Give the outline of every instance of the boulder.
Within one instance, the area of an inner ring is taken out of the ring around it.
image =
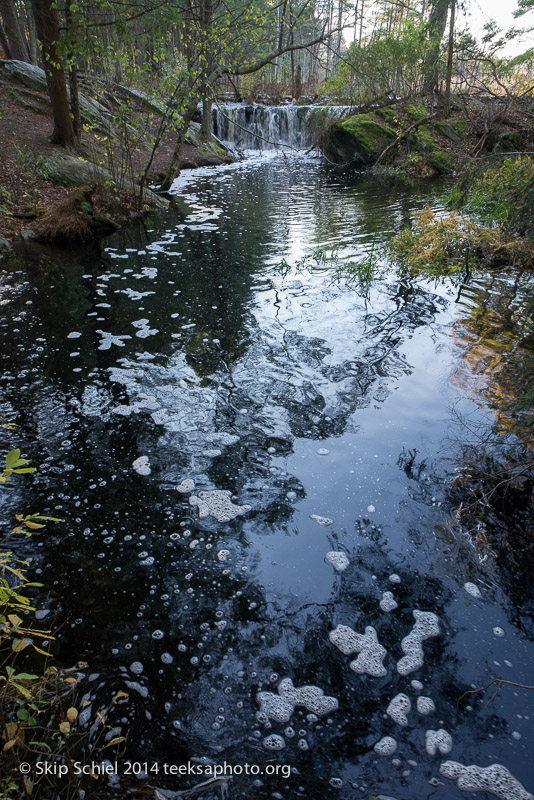
[[[7,60],[0,60],[0,73],[4,78],[13,82],[21,84],[31,89],[41,92],[47,92],[48,88],[44,70],[37,66],[26,62],[6,59]]]
[[[363,166],[373,164],[385,148],[394,141],[397,135],[394,129],[387,125],[376,121],[371,114],[356,114],[339,124],[334,125],[326,145],[327,156],[332,160],[338,163],[350,162],[351,164]]]
[[[35,65],[20,61],[0,59],[0,76],[12,83],[25,86],[35,91],[46,94],[45,102],[49,105],[46,75],[43,69]],[[102,104],[80,92],[79,96],[80,106],[80,114],[83,124],[93,126],[100,132],[108,136],[114,135],[112,123],[112,115]],[[38,109],[31,108],[30,110],[38,111]]]
[[[114,179],[110,172],[99,166],[89,161],[69,155],[59,155],[55,154],[45,162],[43,169],[50,181],[60,186],[82,186],[87,185],[113,183]],[[144,191],[144,199],[157,208],[167,208],[169,204],[167,200],[146,187]],[[122,187],[125,191],[134,194],[139,193],[139,187],[129,180],[122,180]]]
[[[0,258],[7,255],[11,253],[12,249],[11,243],[4,237],[0,235]]]

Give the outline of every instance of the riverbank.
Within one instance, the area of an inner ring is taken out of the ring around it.
[[[534,150],[534,131],[531,101],[525,98],[501,98],[457,95],[452,97],[449,114],[434,97],[410,98],[385,103],[349,115],[341,122],[320,109],[312,115],[311,122],[317,144],[330,162],[354,168],[372,167],[377,170],[390,172],[401,178],[425,178],[443,174],[462,173],[470,161],[491,154],[496,155]]]
[[[95,216],[109,223],[104,232],[140,218],[147,212],[167,203],[146,191],[140,203],[135,178],[142,170],[150,152],[150,141],[157,121],[140,102],[129,104],[128,118],[135,122],[135,128],[128,122],[125,137],[113,127],[113,114],[117,112],[110,101],[108,109],[102,105],[103,97],[90,110],[92,124],[85,124],[77,148],[69,150],[51,144],[49,139],[53,126],[50,104],[44,83],[44,73],[37,67],[22,65],[20,71],[0,70],[0,88],[4,94],[0,116],[0,236],[9,241],[18,237],[32,238],[48,214],[55,209],[79,204],[91,186],[99,185]],[[215,145],[201,141],[199,123],[193,123],[181,151],[180,169],[221,164],[231,159]],[[169,132],[163,137],[147,174],[146,184],[154,183],[164,174],[173,155],[176,135]]]

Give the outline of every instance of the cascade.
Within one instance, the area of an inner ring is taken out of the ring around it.
[[[291,105],[277,106],[247,105],[235,103],[226,105],[213,109],[213,134],[233,149],[244,150],[275,150],[281,147],[287,147],[300,150],[311,146],[311,138],[305,122],[315,106],[299,106]]]

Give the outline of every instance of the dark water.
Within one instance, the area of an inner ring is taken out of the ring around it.
[[[21,426],[17,434],[4,433],[5,443],[20,444],[40,467],[38,473],[4,495],[3,520],[17,511],[51,513],[65,520],[22,545],[48,590],[40,602],[52,611],[46,623],[63,622],[56,648],[58,664],[89,663],[82,691],[91,702],[86,713],[88,729],[119,690],[130,696],[108,712],[114,735],[127,735],[125,758],[176,765],[204,758],[213,763],[292,765],[292,776],[236,777],[229,787],[230,798],[355,798],[383,794],[397,798],[458,798],[467,796],[438,771],[444,759],[485,766],[500,762],[531,790],[532,694],[508,685],[487,708],[488,691],[456,705],[463,692],[497,678],[532,684],[532,652],[527,615],[499,582],[498,573],[451,533],[446,498],[462,433],[459,416],[489,427],[493,414],[459,375],[475,378],[458,328],[511,283],[505,275],[497,289],[480,281],[456,304],[457,287],[391,277],[364,296],[325,270],[297,266],[312,251],[338,246],[347,258],[368,254],[376,235],[396,230],[427,200],[423,194],[393,189],[368,176],[342,177],[327,173],[316,159],[278,158],[189,174],[184,187],[193,213],[185,219],[170,211],[148,221],[148,230],[132,230],[104,242],[101,253],[61,254],[34,248],[2,274],[2,409]],[[275,692],[282,678],[320,689],[339,703],[323,717],[298,704],[288,722],[259,718],[258,691]],[[355,673],[328,635],[340,623],[362,634],[372,625],[386,652],[383,677]],[[414,626],[413,609],[438,615],[440,634],[423,642],[424,664],[407,676],[397,672],[402,640]],[[251,508],[227,523],[199,513],[187,498],[213,489],[230,491],[234,502]],[[424,731],[440,729],[452,735],[451,755],[427,754]],[[412,700],[407,726],[399,726],[384,712],[399,691]],[[180,790],[203,778],[165,779],[160,772],[150,783]],[[372,748],[386,734],[399,743],[394,756],[379,757]],[[417,694],[432,698],[436,708],[426,717],[416,711]],[[349,567],[340,572],[324,557],[333,551],[345,553]],[[284,738],[285,749],[269,752],[262,743],[272,733]],[[399,607],[386,613],[379,604],[384,592],[391,591]],[[138,474],[133,465],[147,456],[151,474]],[[175,489],[186,478],[196,483],[190,494]],[[480,588],[480,599],[464,590],[468,580]],[[143,663],[140,676],[129,669],[133,662]],[[321,526],[311,515],[332,520]]]

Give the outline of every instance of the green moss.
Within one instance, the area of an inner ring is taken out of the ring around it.
[[[374,120],[370,114],[359,114],[351,117],[342,123],[341,128],[353,138],[361,151],[370,159],[379,155],[396,137],[396,132],[390,127]]]
[[[411,119],[418,121],[422,119],[429,114],[426,108],[423,104],[408,104],[403,109],[405,114]]]
[[[432,125],[440,135],[456,143],[460,142],[465,134],[467,124],[467,120],[447,120],[445,121],[437,121]]]
[[[389,126],[394,126],[398,127],[402,125],[401,124],[397,110],[395,107],[387,106],[376,111],[376,115],[380,116]]]
[[[417,151],[421,154],[432,168],[439,173],[448,173],[452,171],[453,167],[453,158],[446,150],[438,145],[433,136],[432,129],[427,125],[422,125],[417,130],[415,137]]]

